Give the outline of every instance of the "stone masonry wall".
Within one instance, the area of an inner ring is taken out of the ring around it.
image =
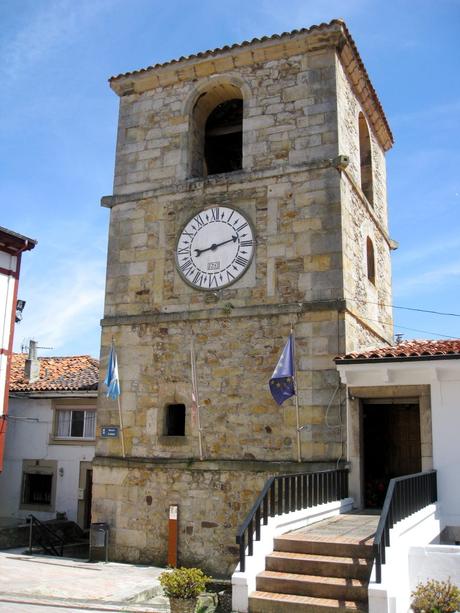
[[[389,332],[386,307],[370,306],[380,299],[389,304],[389,270],[383,152],[372,134],[372,149],[375,166],[375,211],[370,210],[360,193],[357,160],[357,103],[336,56],[337,33],[322,31],[312,34],[311,51],[303,38],[242,49],[202,60],[139,76],[138,89],[126,82],[121,93],[114,195],[103,200],[111,210],[107,279],[100,364],[105,365],[113,337],[118,351],[126,458],[122,460],[120,439],[98,439],[94,475],[93,521],[107,521],[111,527],[111,556],[116,559],[165,564],[167,513],[169,504],[180,504],[179,563],[199,565],[218,575],[228,575],[236,565],[235,533],[268,477],[279,471],[313,470],[316,462],[334,464],[344,453],[343,397],[333,357],[365,342],[383,342]],[[176,271],[174,253],[178,235],[192,214],[217,204],[238,208],[253,221],[256,239],[255,255],[248,271],[237,283],[214,294],[189,288]],[[191,178],[193,146],[199,139],[192,124],[193,110],[201,94],[224,87],[241,93],[243,100],[243,170],[209,177]],[[297,377],[303,464],[297,463],[295,404],[289,399],[279,408],[270,395],[268,382],[293,324],[295,328]],[[199,463],[197,429],[191,417],[190,342],[194,333],[205,461]],[[186,428],[184,437],[165,436],[165,408],[170,402],[186,405]],[[366,277],[363,241],[370,232],[374,241],[380,285],[373,291]],[[106,398],[101,388],[98,404],[98,427],[118,423],[118,404]],[[339,172],[332,160],[341,153],[352,157],[349,169]]]
[[[388,233],[386,179],[384,152],[368,122],[371,142],[374,203],[370,205],[360,187],[360,166],[358,116],[363,110],[339,61],[337,71],[339,146],[341,154],[348,155],[351,163],[341,176],[343,269],[344,279],[344,296],[348,302],[348,308],[355,320],[354,324],[350,324],[346,329],[346,351],[351,351],[392,341],[393,326],[392,319],[392,310],[390,244]],[[375,284],[367,278],[367,265],[366,242],[368,237],[373,241],[375,259]]]
[[[338,335],[343,335],[342,323],[335,311],[318,311],[295,314],[264,316],[226,316],[220,311],[215,318],[143,324],[104,329],[103,350],[107,354],[112,335],[117,346],[122,394],[121,399],[127,455],[135,457],[198,457],[197,427],[191,422],[190,338],[193,329],[195,341],[198,383],[200,394],[204,452],[207,459],[297,460],[295,405],[290,399],[280,407],[273,400],[269,391],[268,382],[289,333],[291,321],[295,323],[298,373],[298,388],[301,424],[308,425],[302,432],[302,457],[306,460],[323,461],[337,459],[342,453],[338,429],[326,425],[326,410],[339,379],[332,360],[337,353]],[[166,436],[165,425],[166,405],[184,402],[187,408],[185,437]],[[117,403],[100,394],[98,409],[98,423],[103,426],[118,422]],[[120,439],[99,439],[97,455],[117,455],[120,450]],[[335,416],[338,410],[338,397],[330,409]]]
[[[132,463],[129,468],[117,465],[107,466],[106,462],[99,460],[94,466],[92,522],[107,521],[111,528],[109,539],[109,559],[165,566],[167,562],[168,522],[169,505],[178,505],[178,565],[197,566],[216,577],[228,577],[235,569],[238,559],[238,547],[236,543],[237,528],[255,502],[254,494],[262,489],[267,479],[277,468],[268,466],[264,471],[247,463],[241,467],[206,463],[163,465]],[[309,468],[320,469],[325,467],[318,465]],[[277,469],[286,472],[286,467],[281,466]],[[306,470],[306,465],[296,465],[302,469]]]
[[[265,53],[266,60],[257,62],[250,56],[244,65],[244,58],[236,65],[230,56],[225,70],[217,71],[213,61],[203,65],[201,79],[180,81],[139,94],[121,96],[114,188],[114,194],[125,194],[173,184],[190,176],[188,156],[193,104],[205,88],[210,89],[222,82],[236,82],[240,84],[244,101],[243,131],[244,135],[244,168],[252,171],[269,168],[282,169],[286,166],[335,156],[337,148],[334,51],[330,48],[307,54],[271,60],[269,51]]]

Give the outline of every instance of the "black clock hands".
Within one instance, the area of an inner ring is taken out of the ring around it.
[[[238,236],[232,236],[232,238],[228,240],[221,242],[222,243],[213,244],[209,247],[204,249],[194,249],[196,258],[197,257],[201,255],[201,254],[210,250],[214,251],[219,247],[223,245],[227,244],[231,242],[236,242],[238,238]]]

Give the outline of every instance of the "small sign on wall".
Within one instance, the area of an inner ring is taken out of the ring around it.
[[[118,426],[102,426],[101,429],[101,437],[104,438],[117,438],[119,435],[119,430]]]

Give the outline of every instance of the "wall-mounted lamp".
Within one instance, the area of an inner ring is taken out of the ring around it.
[[[58,471],[60,477],[63,477],[64,475],[64,468],[62,467],[60,467]]]
[[[18,299],[16,305],[16,311],[15,322],[18,323],[22,320],[22,313],[26,303],[26,301]]]

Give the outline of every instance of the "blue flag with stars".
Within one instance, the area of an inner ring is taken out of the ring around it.
[[[292,333],[290,334],[276,367],[269,382],[270,391],[275,401],[280,405],[287,399],[295,395],[294,370],[294,350]]]

